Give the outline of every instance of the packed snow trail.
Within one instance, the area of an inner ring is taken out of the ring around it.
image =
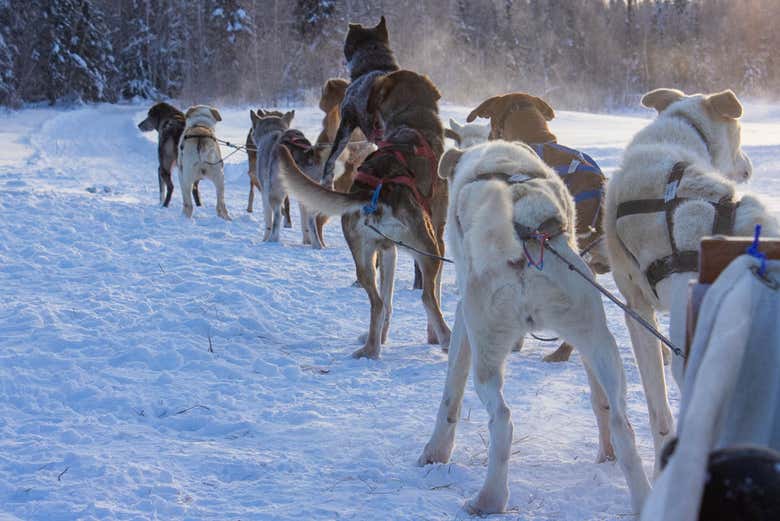
[[[368,301],[362,289],[353,287],[354,266],[336,218],[326,228],[327,249],[318,252],[301,245],[297,206],[293,204],[294,230],[284,230],[280,245],[261,242],[262,212],[245,213],[248,185],[245,154],[233,154],[226,164],[227,203],[234,221],[226,223],[214,214],[214,188],[207,180],[200,184],[204,204],[190,221],[182,217],[178,178],[170,209],[158,208],[156,136],[137,131],[147,105],[100,105],[68,109],[37,108],[3,114],[0,168],[0,519],[43,520],[98,519],[284,520],[289,519],[466,519],[460,505],[479,490],[486,471],[487,417],[469,382],[452,463],[418,468],[414,463],[431,433],[446,371],[446,354],[425,343],[425,316],[418,292],[412,291],[412,259],[401,253],[390,337],[379,361],[353,360],[349,356],[368,323]],[[585,376],[576,353],[568,364],[545,364],[540,359],[556,345],[528,340],[522,353],[510,356],[506,392],[516,430],[510,472],[510,513],[495,519],[583,521],[630,518],[629,500],[622,474],[614,463],[596,465],[597,433]],[[562,143],[586,150],[610,173],[616,167],[622,148],[649,116],[608,116],[561,112],[551,125]],[[780,213],[780,127],[777,107],[756,105],[753,122],[749,106],[744,138],[757,170],[752,184]],[[618,340],[628,376],[629,412],[647,472],[652,468],[652,447],[644,398],[620,311],[606,302],[609,324]],[[218,137],[242,144],[249,126],[248,108],[223,109]],[[319,132],[320,111],[297,108],[295,124],[313,140]],[[456,298],[452,266],[445,266],[443,311],[451,326]],[[445,106],[442,116],[464,118],[467,108]],[[615,289],[609,275],[599,280]]]

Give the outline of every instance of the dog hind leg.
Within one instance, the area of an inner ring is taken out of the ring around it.
[[[384,304],[377,289],[376,282],[375,260],[376,252],[373,246],[359,240],[360,244],[350,244],[356,266],[358,280],[367,293],[370,303],[370,323],[364,346],[351,354],[355,358],[365,357],[378,360],[380,353],[380,340],[384,319]]]
[[[553,353],[546,355],[543,359],[543,361],[552,363],[557,362],[563,362],[568,361],[573,351],[573,346],[567,342],[563,342]]]
[[[384,317],[381,336],[381,343],[386,344],[392,312],[392,307],[394,287],[394,279],[396,267],[397,255],[397,251],[395,245],[380,251],[379,259],[380,267],[380,292],[384,307]]]
[[[488,466],[487,475],[482,487],[477,496],[466,502],[465,507],[471,514],[483,515],[504,512],[509,498],[508,477],[508,469],[513,433],[513,428],[510,410],[505,402],[503,394],[504,372],[504,361],[510,350],[514,339],[491,323],[491,317],[486,316],[484,309],[478,309],[470,304],[466,295],[463,309],[466,320],[469,339],[474,350],[472,359],[475,388],[480,399],[489,414],[489,427],[490,439],[488,447]]]
[[[437,289],[438,283],[437,279],[441,276],[442,262],[433,258],[417,255],[417,261],[421,268],[423,282],[422,301],[426,311],[428,320],[427,327],[428,343],[439,343],[444,350],[448,349],[450,338],[451,333],[442,316],[440,305],[440,300]],[[435,245],[432,243],[427,246],[430,248]],[[438,252],[437,248],[433,249]]]
[[[639,368],[647,403],[655,451],[655,474],[660,471],[660,456],[664,446],[674,435],[675,428],[674,421],[668,399],[660,342],[633,319],[626,315],[625,319],[628,327],[637,364]],[[626,299],[628,305],[646,319],[651,325],[658,328],[654,310],[650,304],[641,293],[640,289],[619,272],[613,273],[617,286]]]
[[[182,192],[183,204],[183,213],[188,217],[192,217],[193,212],[192,189],[192,182],[189,178],[185,181],[183,172],[180,170],[179,174],[180,186]]]
[[[644,472],[641,459],[636,448],[634,433],[626,414],[626,390],[625,375],[616,343],[606,325],[606,319],[601,307],[600,319],[591,323],[589,332],[568,336],[578,347],[587,370],[592,394],[591,398],[600,432],[600,446],[605,442],[601,438],[605,432],[604,416],[608,415],[611,446],[613,447],[629,488],[633,510],[639,512],[650,490],[650,484]],[[595,300],[598,296],[594,295],[593,306],[602,306]],[[602,402],[605,395],[607,403],[606,412]],[[601,451],[609,448],[601,446]],[[582,328],[581,323],[576,329]]]
[[[216,188],[217,206],[216,208],[218,216],[228,221],[232,220],[226,207],[224,196],[224,176],[222,172],[219,172],[213,180]],[[197,182],[193,188],[194,192],[197,191]]]
[[[166,169],[162,168],[160,173],[162,182],[165,186],[165,194],[164,199],[162,202],[162,207],[168,207],[174,190],[171,171]]]
[[[292,224],[290,212],[290,204],[289,197],[285,196],[283,205],[284,223],[284,228],[292,228]]]
[[[438,412],[434,431],[417,462],[420,467],[432,463],[445,463],[449,461],[453,450],[457,423],[460,418],[463,396],[471,362],[471,353],[462,312],[462,304],[459,303],[456,312],[448,356],[448,366],[444,390]]]
[[[192,192],[194,201],[196,206],[198,207],[202,207],[201,200],[199,190],[199,181],[196,181],[193,186]]]
[[[252,214],[253,210],[253,206],[255,194],[254,193],[254,183],[250,178],[249,191],[248,197],[247,212]]]

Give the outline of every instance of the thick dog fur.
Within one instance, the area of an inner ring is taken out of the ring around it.
[[[374,189],[357,181],[349,194],[335,192],[310,181],[297,167],[288,153],[281,153],[282,177],[287,187],[306,207],[331,216],[342,215],[342,228],[355,261],[358,280],[367,293],[371,304],[371,320],[364,346],[352,355],[358,357],[379,358],[380,344],[386,341],[391,316],[396,247],[367,226],[371,224],[387,235],[425,252],[443,256],[443,234],[448,194],[442,183],[435,185],[435,167],[425,158],[413,156],[406,158],[420,192],[430,196],[431,216],[427,214],[406,186],[387,183],[380,193],[376,212],[366,216],[361,215],[361,210],[371,199]],[[414,129],[428,141],[437,160],[443,152],[443,130],[439,120],[437,102],[440,96],[434,85],[425,77],[409,71],[401,70],[383,77],[374,84],[368,103],[385,124],[384,132],[387,139],[415,137]],[[428,316],[428,342],[439,342],[444,347],[449,345],[450,331],[443,319],[440,308],[441,260],[413,253],[423,275],[422,300]],[[365,162],[379,177],[388,178],[408,174],[403,166],[387,155],[377,154]],[[375,260],[378,252],[382,288],[376,288]]]
[[[562,230],[550,243],[572,263],[586,271],[586,265],[577,252],[574,201],[558,175],[525,144],[496,141],[465,150],[451,149],[440,160],[439,175],[449,180],[451,199],[448,215],[448,242],[454,258],[461,301],[458,306],[449,353],[448,372],[435,430],[418,461],[419,465],[449,461],[454,445],[454,437],[470,363],[477,392],[489,414],[489,445],[487,477],[479,494],[465,505],[472,514],[487,514],[505,511],[509,495],[507,480],[513,428],[509,409],[503,397],[504,361],[512,348],[529,330],[552,329],[579,349],[589,378],[592,404],[599,430],[599,462],[616,457],[628,483],[634,509],[638,512],[650,489],[626,414],[624,371],[615,341],[608,329],[600,294],[558,259],[548,257],[541,272],[529,265],[524,255],[523,245],[516,230]],[[492,173],[519,174],[527,180],[509,185],[497,179],[477,180],[478,175]],[[541,253],[538,244],[530,240],[527,245],[535,258]]]
[[[254,189],[261,190],[260,184],[256,174],[257,166],[257,155],[253,138],[253,132],[250,126],[245,143],[245,147],[248,158],[248,175],[250,182],[248,198],[247,212],[252,213],[254,200]],[[284,204],[282,210],[284,218],[284,228],[292,228],[289,198],[285,198]],[[282,117],[283,113],[276,111],[267,111],[263,109],[257,109],[257,114],[262,116],[271,115]]]
[[[252,137],[257,154],[256,173],[263,199],[265,229],[263,241],[278,242],[282,218],[282,206],[287,196],[282,184],[278,179],[278,166],[279,144],[284,133],[289,129],[295,113],[291,111],[280,116],[250,111],[250,115],[252,123]]]
[[[340,108],[341,119],[335,136],[332,141],[333,146],[325,163],[322,181],[324,186],[333,187],[335,175],[335,164],[347,145],[355,129],[359,129],[371,140],[374,133],[375,121],[367,106],[374,81],[382,76],[400,69],[389,46],[389,37],[384,16],[382,16],[378,25],[373,28],[365,28],[361,25],[350,23],[344,46],[344,52],[350,74],[351,81],[345,92]]]
[[[752,168],[749,160],[740,147],[740,128],[738,120],[743,109],[731,90],[709,95],[699,94],[688,96],[677,90],[659,89],[645,95],[641,103],[658,110],[658,117],[635,136],[625,151],[621,166],[608,183],[606,200],[605,235],[614,278],[628,305],[655,325],[655,310],[671,311],[670,338],[678,347],[684,343],[684,322],[688,280],[696,273],[676,273],[658,283],[655,296],[644,272],[650,263],[672,253],[663,214],[639,214],[616,218],[618,205],[623,202],[640,199],[664,198],[669,173],[677,162],[690,163],[677,190],[677,197],[695,199],[678,205],[673,214],[673,233],[680,250],[698,250],[700,238],[711,234],[715,212],[712,204],[724,196],[735,195],[734,181],[742,181],[750,177]],[[632,320],[626,319],[647,400],[658,469],[660,452],[667,441],[674,435],[675,427],[668,400],[659,341]],[[734,235],[750,236],[756,224],[762,224],[766,236],[778,236],[778,224],[758,199],[745,194],[736,213]],[[676,356],[672,361],[673,372],[679,383],[682,361]]]
[[[492,97],[484,101],[467,116],[468,123],[479,117],[490,119],[490,139],[501,139],[531,143],[545,143],[558,140],[550,130],[547,123],[555,118],[555,112],[545,100],[529,94],[517,92]],[[579,247],[582,249],[590,247],[594,230],[591,227],[595,220],[595,230],[600,233],[602,229],[600,217],[600,199],[589,199],[576,204],[578,220],[577,234]],[[598,273],[603,273],[609,270],[606,249],[603,241],[588,249],[588,265]],[[564,343],[554,352],[544,357],[544,361],[553,362],[567,361],[573,350],[572,346]],[[568,154],[562,153],[561,164],[568,164],[572,159]],[[571,189],[590,189],[599,187],[576,185],[576,179]]]
[[[326,81],[322,88],[319,107],[325,114],[322,122],[323,128],[316,141],[315,146],[321,158],[329,157],[341,122],[340,107],[349,84],[346,80],[339,78],[334,78]],[[342,153],[337,159],[342,168],[336,168],[334,175],[334,190],[341,192],[348,192],[352,184],[355,170],[376,147],[370,143],[360,129],[355,129],[352,133],[350,140]],[[329,219],[327,215],[319,214],[317,218],[317,234],[322,240],[323,234],[323,228]]]
[[[490,123],[486,124],[470,123],[462,124],[450,117],[449,122],[450,129],[445,129],[445,136],[454,140],[459,148],[463,149],[486,142],[489,138],[491,130]]]
[[[160,204],[164,207],[168,207],[174,188],[171,172],[177,164],[179,150],[178,146],[181,135],[185,127],[185,120],[184,113],[167,103],[160,102],[150,108],[146,118],[137,126],[142,132],[158,131],[158,179]],[[201,206],[197,183],[194,184],[192,194],[197,206]]]
[[[226,207],[224,197],[224,175],[220,149],[216,141],[215,128],[217,122],[221,121],[221,116],[215,108],[203,105],[196,105],[188,109],[185,115],[185,127],[179,143],[179,156],[180,160],[179,177],[183,200],[183,212],[188,217],[192,217],[193,207],[192,196],[195,192],[195,188],[201,179],[206,178],[210,179],[215,185],[217,198],[216,211],[218,216],[227,220],[231,220]]]

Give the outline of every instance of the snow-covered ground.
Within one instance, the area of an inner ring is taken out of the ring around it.
[[[469,383],[452,463],[418,468],[414,463],[432,430],[446,369],[446,354],[425,343],[425,319],[418,292],[411,291],[412,261],[401,253],[391,335],[380,361],[354,360],[349,356],[368,323],[368,301],[362,289],[352,287],[354,268],[336,219],[326,229],[327,250],[315,251],[302,246],[295,208],[295,230],[284,230],[281,245],[261,242],[262,213],[245,213],[248,182],[243,151],[226,160],[227,203],[234,220],[226,223],[215,216],[213,185],[201,183],[205,207],[197,209],[193,220],[182,218],[178,182],[170,209],[157,207],[156,136],[137,131],[146,105],[102,105],[68,109],[29,109],[0,115],[0,519],[193,519],[245,520],[264,519],[449,520],[466,518],[460,504],[478,490],[486,473],[487,416]],[[513,458],[510,467],[510,513],[495,519],[584,521],[631,518],[627,489],[616,464],[594,464],[598,439],[585,376],[576,353],[568,364],[544,364],[540,358],[556,346],[528,340],[523,352],[510,357],[506,394],[515,422]],[[562,143],[586,150],[610,173],[627,141],[649,118],[561,112],[551,125]],[[751,187],[767,196],[780,215],[780,107],[757,104],[748,108],[743,137],[757,170]],[[609,324],[618,340],[627,371],[629,412],[648,473],[652,464],[652,445],[643,395],[621,314],[607,302]],[[249,124],[248,108],[222,109],[219,137],[242,144]],[[320,111],[298,108],[295,123],[313,140],[319,132]],[[443,308],[451,325],[456,300],[452,268],[445,268]],[[466,107],[444,106],[443,115],[465,119]]]

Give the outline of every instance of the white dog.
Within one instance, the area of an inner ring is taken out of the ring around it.
[[[473,123],[462,124],[450,117],[449,122],[450,129],[445,129],[445,136],[454,140],[457,144],[458,148],[464,149],[488,141],[491,129],[491,126],[489,122],[485,124]]]
[[[688,96],[678,90],[658,89],[645,95],[641,103],[658,111],[658,118],[637,134],[625,151],[621,166],[608,183],[606,197],[605,234],[614,278],[629,306],[655,324],[655,310],[669,310],[672,318],[669,337],[678,347],[683,344],[687,284],[698,269],[698,251],[700,238],[712,234],[751,235],[755,224],[763,224],[766,235],[777,236],[777,223],[755,197],[743,196],[738,202],[734,183],[748,179],[752,172],[751,163],[740,147],[740,128],[738,120],[742,113],[742,106],[731,90],[709,95],[699,94]],[[647,400],[658,469],[660,451],[674,432],[674,423],[667,396],[660,344],[653,335],[628,318],[627,323]],[[676,380],[680,381],[682,358],[675,356],[672,365]]]
[[[472,513],[504,512],[509,496],[507,477],[513,430],[509,409],[502,394],[505,359],[518,340],[528,331],[540,329],[553,330],[580,351],[591,385],[591,399],[599,430],[599,462],[616,456],[627,480],[634,509],[638,511],[650,489],[626,414],[625,376],[614,338],[608,330],[599,293],[558,259],[548,257],[541,271],[530,265],[530,257],[537,259],[541,254],[538,241],[529,238],[537,230],[550,234],[550,245],[587,274],[590,270],[577,253],[574,203],[560,177],[525,144],[495,141],[465,150],[451,149],[441,158],[438,175],[449,180],[448,240],[455,263],[461,301],[458,306],[450,349],[446,383],[433,434],[418,461],[421,465],[450,459],[470,362],[478,395],[488,411],[490,432],[488,473],[481,492],[465,506]]]
[[[183,200],[183,213],[191,218],[193,210],[192,188],[203,178],[209,178],[216,186],[217,203],[216,208],[217,216],[230,221],[224,198],[224,178],[223,165],[219,145],[216,140],[215,129],[216,123],[222,120],[220,114],[215,108],[203,105],[196,105],[188,109],[185,115],[185,126],[179,145],[180,150],[179,157],[180,166],[179,171],[179,179]]]

